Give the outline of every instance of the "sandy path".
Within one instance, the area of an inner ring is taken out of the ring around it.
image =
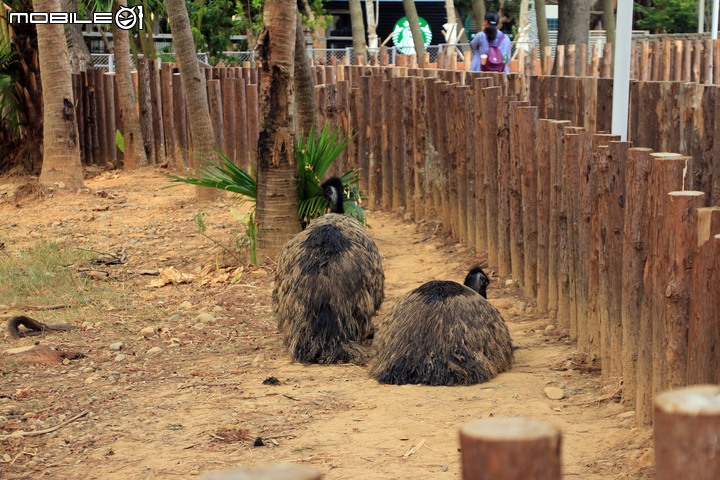
[[[68,366],[31,367],[31,375],[5,364],[5,389],[31,388],[32,399],[0,402],[1,434],[28,426],[15,423],[16,415],[42,419],[54,414],[88,408],[92,414],[50,435],[0,442],[0,460],[20,454],[13,464],[0,464],[1,478],[53,478],[139,479],[197,478],[205,471],[284,460],[315,465],[330,479],[459,479],[458,427],[470,420],[489,416],[522,415],[551,421],[563,429],[563,461],[566,478],[597,479],[646,479],[651,452],[649,429],[632,429],[632,414],[615,401],[592,402],[608,394],[596,375],[572,369],[573,345],[555,333],[544,334],[549,321],[527,309],[515,290],[494,277],[487,295],[509,323],[514,343],[519,346],[513,369],[482,385],[460,387],[383,386],[368,378],[366,368],[354,366],[305,366],[290,362],[274,329],[270,308],[271,273],[249,270],[239,283],[193,284],[169,286],[149,292],[148,279],[128,274],[145,263],[191,271],[215,260],[213,245],[196,235],[192,215],[200,208],[192,203],[192,188],[160,189],[166,181],[152,170],[88,180],[88,187],[123,196],[121,203],[69,195],[25,204],[9,239],[18,244],[59,235],[49,226],[58,217],[73,228],[69,240],[103,249],[121,240],[120,233],[132,239],[131,255],[144,261],[117,269],[117,287],[132,293],[120,326],[109,318],[97,329],[46,340],[88,347],[89,356]],[[386,301],[377,319],[381,329],[383,316],[400,295],[434,278],[461,281],[474,258],[464,247],[427,236],[424,229],[381,212],[370,212],[371,232],[383,257],[386,276]],[[211,235],[224,235],[235,226],[226,200],[203,208]],[[136,333],[151,321],[164,328],[158,338],[142,339]],[[106,346],[117,340],[126,341],[127,358],[119,363]],[[196,314],[220,308],[216,322],[197,329]],[[88,221],[88,202],[109,204],[111,208]],[[565,400],[549,400],[543,390],[550,385],[565,389]],[[16,207],[10,202],[1,203],[0,215],[16,215]],[[19,343],[0,337],[0,352]],[[164,350],[151,358],[144,353],[155,344]],[[262,384],[269,375],[281,380],[278,386]],[[86,366],[92,366],[95,380],[87,384]],[[251,446],[257,435],[264,438],[266,447]],[[422,446],[410,456],[405,453],[422,442]],[[29,460],[22,451],[40,453]],[[181,342],[169,349],[171,336]]]

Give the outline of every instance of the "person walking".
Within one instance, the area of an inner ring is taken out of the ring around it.
[[[498,13],[493,11],[487,11],[483,24],[483,30],[474,36],[470,44],[474,54],[471,66],[471,71],[492,71],[509,73],[508,66],[511,54],[511,43],[509,37],[498,29],[499,17]]]

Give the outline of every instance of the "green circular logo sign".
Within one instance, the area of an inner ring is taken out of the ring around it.
[[[411,31],[407,17],[403,17],[396,22],[392,35],[392,39],[399,52],[406,55],[416,54]],[[432,32],[426,20],[420,17],[419,18],[419,22],[425,48],[429,46],[432,39]]]

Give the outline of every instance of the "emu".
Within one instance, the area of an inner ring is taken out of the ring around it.
[[[404,295],[391,310],[376,334],[373,346],[375,356],[370,367],[370,375],[380,383],[393,384],[452,385],[470,385],[488,381],[511,367],[513,351],[509,330],[502,316],[486,299],[486,288],[490,281],[480,267],[474,267],[468,272],[463,286],[453,281],[438,280],[428,282]]]
[[[325,364],[338,363],[366,363],[367,356],[361,344],[366,340],[371,329],[371,319],[384,300],[384,274],[381,258],[375,243],[358,221],[344,214],[343,201],[343,186],[340,178],[332,177],[322,184],[323,193],[329,202],[331,212],[315,220],[304,230],[291,239],[283,248],[278,263],[272,296],[273,308],[284,343],[293,359],[300,362]]]

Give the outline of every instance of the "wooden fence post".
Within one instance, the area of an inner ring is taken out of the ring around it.
[[[672,76],[673,81],[678,82],[683,81],[683,60],[684,56],[683,53],[683,49],[684,45],[682,40],[676,40],[673,44],[674,62]]]
[[[565,127],[570,125],[570,121],[550,120],[545,123],[545,128],[540,134],[540,139],[547,135],[547,157],[549,161],[548,171],[549,175],[539,175],[546,179],[548,191],[547,224],[547,237],[548,259],[547,273],[548,309],[557,319],[557,324],[559,328],[567,329],[569,320],[569,304],[563,286],[567,280],[562,276],[561,263],[562,250],[567,248],[567,213],[562,204],[563,176],[564,167],[563,160],[563,131]],[[539,157],[539,172],[543,167],[543,163]],[[539,227],[542,226],[542,219],[539,215]],[[539,249],[543,248],[540,244]],[[541,236],[545,235],[544,231]]]
[[[383,124],[382,107],[383,93],[382,86],[383,78],[378,75],[374,75],[369,78],[369,129],[370,131],[368,139],[369,146],[368,179],[369,180],[367,192],[368,196],[368,203],[370,208],[379,208],[382,191],[382,178],[383,174],[382,165],[382,140]]]
[[[720,429],[720,385],[699,385],[676,390],[667,391],[658,395],[654,402],[655,422],[653,432],[655,448],[655,470],[657,480],[672,480],[683,478],[698,480],[712,480],[720,478],[720,444],[717,433]]]
[[[538,258],[540,254],[538,250],[538,164],[535,145],[537,141],[538,127],[537,107],[519,108],[519,137],[521,144],[520,170],[521,174],[521,198],[523,250],[523,272],[524,278],[523,283],[525,296],[536,302],[538,293]],[[547,249],[542,252],[544,266],[547,267]],[[544,299],[546,308],[547,300],[546,295]]]
[[[556,48],[555,64],[556,66],[556,76],[565,76],[565,45],[557,45]]]
[[[104,76],[104,71],[100,69],[94,69],[92,72],[94,77],[95,99],[95,109],[96,115],[95,120],[98,138],[98,156],[95,160],[95,165],[106,165],[108,159],[110,146],[106,141],[107,136],[105,87]]]
[[[594,361],[601,357],[600,341],[600,325],[597,316],[597,295],[599,276],[599,268],[597,248],[592,240],[594,222],[597,222],[593,203],[597,189],[597,171],[593,168],[594,158],[598,151],[599,147],[608,145],[612,141],[618,141],[620,136],[586,133],[584,137],[584,143],[577,177],[579,210],[577,220],[577,261],[575,265],[576,285],[576,300],[578,316],[578,349],[589,354],[589,360]]]
[[[249,152],[250,148],[248,131],[249,125],[249,116],[248,101],[246,89],[246,80],[241,76],[233,79],[235,95],[236,115],[234,139],[235,137],[236,165],[248,170],[250,166],[250,157]]]
[[[322,474],[315,467],[285,463],[278,463],[280,464],[268,465],[250,469],[242,468],[210,472],[202,476],[201,480],[274,480],[278,479],[289,480],[322,480]]]
[[[234,76],[226,76],[220,78],[221,97],[222,103],[223,124],[224,128],[223,137],[224,143],[222,147],[226,156],[233,164],[237,164],[235,141],[237,105],[235,87],[235,80]],[[226,72],[234,73],[231,68]]]
[[[105,136],[104,141],[106,144],[106,161],[110,163],[114,168],[118,168],[117,155],[116,133],[115,110],[114,77],[114,73],[104,73],[103,76],[105,100]]]
[[[598,290],[598,309],[601,332],[602,373],[605,378],[617,378],[623,375],[622,351],[622,341],[623,337],[621,308],[623,243],[625,184],[625,170],[627,162],[627,151],[632,145],[628,142],[611,142],[606,150],[607,154],[598,157],[598,169],[597,216],[599,223],[598,265],[599,269]]]
[[[415,220],[427,219],[428,215],[427,210],[427,202],[429,202],[429,198],[427,190],[425,163],[427,148],[428,132],[427,130],[428,126],[427,109],[424,83],[422,77],[412,77],[413,102],[412,106],[414,133],[413,153],[414,173],[414,204]]]
[[[152,60],[141,57],[138,61],[138,97],[139,117],[144,146],[149,165],[156,164],[155,145],[153,124],[152,100],[150,86],[150,67]]]
[[[662,52],[660,40],[658,39],[652,39],[651,42],[651,50],[652,48],[651,59],[652,63],[651,68],[651,75],[649,80],[654,81],[660,81],[661,77],[661,69],[662,61],[661,52]]]
[[[720,352],[717,348],[717,340],[720,336],[720,324],[717,320],[717,313],[720,309],[720,206],[699,208],[697,212],[697,247],[693,264],[689,313],[688,352],[688,384],[709,383],[720,383]]]
[[[560,292],[561,298],[566,298],[568,317],[568,330],[571,340],[578,341],[579,335],[579,317],[577,296],[578,283],[576,273],[576,264],[578,257],[578,234],[579,212],[578,198],[579,192],[580,160],[582,155],[584,142],[581,127],[565,127],[564,131],[562,160],[563,166],[563,187],[561,191],[561,212],[565,212],[566,222],[566,241],[565,248],[561,248],[560,261],[560,272],[562,279],[560,286]]]
[[[96,106],[94,100],[94,85],[93,70],[91,69],[81,73],[83,80],[83,97],[84,107],[83,105],[84,116],[83,120],[85,124],[83,129],[85,133],[85,159],[88,165],[92,165],[96,163],[99,155],[98,151],[96,114]]]
[[[474,120],[474,113],[475,97],[480,94],[471,83],[470,77],[467,84],[461,90],[461,96],[463,117],[461,127],[461,140],[464,140],[464,157],[467,171],[464,202],[465,206],[465,227],[468,238],[468,245],[474,247],[478,253],[486,254],[488,248],[487,241],[487,228],[480,232],[477,226],[481,224],[486,227],[487,198],[486,191],[483,187],[485,167],[484,163],[486,159],[485,155],[476,150],[475,134],[479,126]]]
[[[186,108],[181,76],[180,73],[173,73],[172,87],[173,105],[173,113],[176,153],[176,161],[178,165],[187,168],[194,168],[194,163],[188,154],[189,150],[188,128]]]
[[[368,197],[369,191],[369,177],[374,174],[370,170],[369,166],[370,146],[370,136],[372,136],[370,117],[370,75],[360,75],[358,78],[358,100],[356,108],[358,119],[357,141],[358,145],[358,165],[360,172],[359,186],[364,195]]]
[[[454,209],[455,211],[454,216],[457,227],[457,236],[462,242],[467,244],[469,241],[469,236],[467,219],[468,215],[467,193],[468,187],[468,176],[475,173],[469,170],[466,153],[466,146],[467,138],[465,127],[467,123],[464,113],[467,109],[466,104],[466,97],[469,87],[464,85],[453,85],[451,88],[453,92],[453,116],[454,116],[452,137],[454,137],[455,149],[455,163],[453,171],[451,172],[455,188]]]
[[[461,85],[455,88],[457,99],[457,111],[458,163],[457,174],[460,229],[460,235],[465,237],[465,243],[472,247],[476,247],[476,213],[475,184],[477,173],[476,159],[473,153],[473,143],[472,132],[478,127],[472,122],[473,89],[468,85]],[[484,194],[482,208],[485,212]],[[483,245],[481,252],[485,250],[487,245]]]
[[[524,272],[524,248],[522,198],[522,170],[524,162],[522,145],[524,140],[521,135],[521,108],[529,106],[529,102],[517,101],[510,103],[510,116],[509,120],[510,136],[509,190],[510,208],[510,251],[513,280],[520,285],[524,284],[525,277]]]
[[[258,144],[259,130],[259,100],[258,83],[246,83],[247,113],[248,153],[248,161],[251,169],[257,169]],[[254,72],[257,76],[257,69],[252,69],[250,73]]]
[[[460,432],[462,480],[559,480],[561,476],[561,431],[545,421],[519,417],[504,417],[502,418],[487,418],[470,422],[461,427]]]
[[[219,79],[208,80],[207,84],[209,108],[213,127],[215,148],[227,156],[228,154],[224,147],[224,141],[223,100],[221,92],[221,87]],[[212,161],[216,161],[216,159],[212,159]]]
[[[415,148],[414,144],[418,141],[415,135],[415,118],[413,110],[414,95],[413,84],[413,78],[409,77],[404,77],[400,79],[400,86],[402,93],[402,104],[401,131],[404,165],[403,178],[404,176],[403,189],[404,194],[401,202],[405,209],[407,219],[417,219],[417,213],[415,210],[415,163],[414,156]]]
[[[623,329],[622,349],[623,393],[623,404],[630,406],[635,406],[637,375],[637,360],[639,345],[640,317],[643,294],[643,273],[647,251],[647,247],[643,225],[646,217],[647,194],[652,163],[651,148],[630,148],[628,152],[628,157],[625,169],[625,188],[622,269],[621,317]]]
[[[403,137],[403,99],[405,92],[403,92],[403,78],[397,77],[391,79],[388,83],[390,95],[385,97],[388,101],[390,108],[385,119],[388,124],[389,134],[389,151],[390,155],[387,158],[389,169],[392,172],[390,180],[388,193],[389,199],[389,209],[397,213],[404,205],[405,185],[404,172],[405,160],[404,156],[405,152]]]
[[[478,208],[476,228],[485,228],[488,256],[488,264],[496,268],[499,263],[498,255],[499,187],[500,169],[505,169],[508,164],[500,164],[498,156],[498,100],[502,91],[501,87],[482,86],[491,84],[487,80],[479,78],[475,80],[476,91],[475,95],[475,118],[480,117],[479,121],[475,121],[474,125],[479,130],[480,142],[476,143],[475,158],[483,158],[482,163],[484,170],[482,174],[482,184],[476,184],[477,188],[482,190],[485,200],[486,211],[484,213]],[[483,234],[478,231],[475,238],[481,239]]]
[[[512,276],[512,253],[510,226],[511,222],[510,191],[512,167],[510,149],[512,142],[512,131],[510,115],[511,111],[511,104],[515,103],[518,97],[510,96],[498,97],[497,134],[498,184],[498,273],[504,280]]]
[[[646,264],[643,280],[643,292],[640,321],[637,358],[636,422],[641,425],[650,425],[652,418],[652,398],[658,393],[667,373],[662,370],[663,362],[661,350],[657,347],[665,344],[664,328],[658,328],[665,323],[663,299],[665,283],[663,255],[667,252],[666,239],[670,232],[664,232],[658,227],[664,220],[667,203],[666,198],[668,192],[690,188],[692,166],[691,158],[671,153],[653,153],[647,197],[645,220],[643,227],[646,244]]]
[[[174,121],[174,116],[172,96],[172,64],[165,62],[161,64],[160,80],[161,86],[160,90],[162,105],[162,124],[164,132],[165,144],[165,151],[168,163],[176,168],[181,166],[180,158],[175,144]]]
[[[677,388],[687,385],[689,314],[692,272],[695,249],[697,242],[697,208],[705,207],[706,195],[701,191],[680,191],[668,193],[668,212],[664,224],[667,231],[672,232],[669,244],[669,264],[665,267],[668,271],[667,284],[664,289],[665,307],[665,328],[668,342],[663,346],[667,372],[667,381],[661,388]]]
[[[162,109],[163,105],[161,100],[159,71],[155,60],[148,59],[150,95],[152,112],[151,117],[153,128],[153,132],[155,163],[161,165],[166,163],[166,158],[165,139],[163,127],[163,113]]]

